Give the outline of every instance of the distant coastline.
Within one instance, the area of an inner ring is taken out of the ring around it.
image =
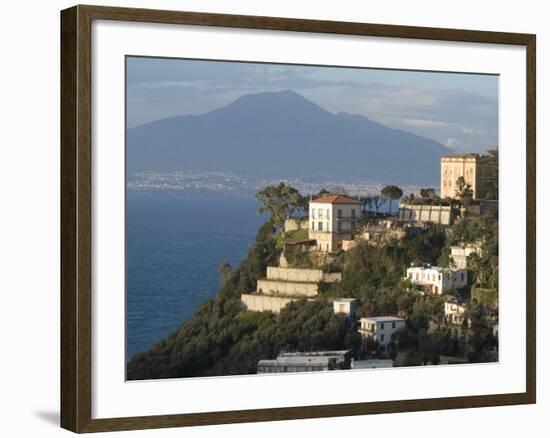
[[[214,194],[242,196],[254,196],[257,191],[262,188],[280,181],[285,181],[306,195],[318,193],[323,188],[332,188],[345,187],[348,193],[353,196],[379,192],[386,182],[353,179],[345,180],[336,180],[318,179],[309,177],[281,179],[268,179],[246,175],[231,171],[204,171],[186,170],[162,171],[144,170],[127,174],[127,192],[176,192],[201,195]],[[405,194],[418,193],[422,185],[401,185]]]

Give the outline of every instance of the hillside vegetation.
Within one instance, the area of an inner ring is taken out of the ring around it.
[[[314,301],[301,300],[291,303],[277,315],[269,312],[250,312],[241,304],[240,295],[255,290],[257,280],[265,276],[267,266],[275,265],[281,250],[278,244],[278,225],[271,219],[260,228],[245,260],[234,268],[225,263],[220,267],[221,287],[216,297],[203,303],[189,320],[183,322],[177,330],[154,345],[148,351],[136,354],[127,365],[128,380],[242,374],[255,373],[258,360],[275,358],[281,351],[305,351],[350,349],[355,359],[376,355],[376,345],[362,340],[354,324],[343,316],[334,314],[331,299],[335,297],[353,297],[359,300],[359,315],[399,315],[407,319],[407,330],[398,334],[390,345],[389,354],[398,365],[437,364],[441,355],[466,357],[470,362],[496,360],[493,352],[496,342],[488,323],[489,309],[485,303],[473,302],[467,311],[473,332],[447,324],[444,318],[442,297],[419,294],[403,281],[404,272],[411,263],[436,263],[446,258],[449,245],[459,240],[482,241],[483,254],[474,260],[479,268],[476,283],[481,288],[496,288],[498,266],[497,223],[495,217],[467,219],[447,234],[442,228],[435,226],[381,247],[374,247],[362,242],[352,249],[337,256],[326,268],[342,270],[343,280],[333,288],[321,289],[320,298]]]

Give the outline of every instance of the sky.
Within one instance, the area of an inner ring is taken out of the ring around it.
[[[392,128],[399,129],[430,138],[459,152],[483,152],[498,145],[498,76],[464,73],[432,72],[315,66],[135,57],[127,57],[127,127],[134,127],[151,121],[179,115],[198,115],[223,107],[245,94],[291,89],[332,113],[345,112],[359,114]]]

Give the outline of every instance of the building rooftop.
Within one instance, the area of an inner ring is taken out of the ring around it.
[[[346,357],[350,354],[350,350],[339,350],[335,351],[326,351],[304,352],[281,352],[276,359],[263,359],[258,361],[258,366],[271,366],[275,365],[294,366],[306,366],[311,365],[326,366],[335,360],[340,361],[344,361]]]
[[[365,320],[377,322],[386,322],[401,321],[405,321],[405,319],[399,317],[391,316],[378,316],[374,317],[365,317],[361,318],[361,320]]]
[[[349,354],[351,350],[330,350],[328,351],[323,351],[301,352],[281,352],[278,357],[292,357],[299,356],[303,357],[316,356],[337,356]]]
[[[341,195],[326,195],[319,198],[309,201],[312,203],[317,203],[338,204],[347,204],[362,205],[362,202],[356,199]]]
[[[335,298],[334,301],[337,302],[350,302],[357,301],[357,299],[353,298]]]
[[[458,153],[456,154],[451,154],[443,156],[442,159],[462,158],[478,158],[482,157],[482,155],[477,153]]]
[[[295,357],[278,357],[277,359],[269,360],[259,360],[258,364],[259,366],[280,365],[293,365],[297,366],[312,365],[318,365],[325,366],[329,364],[332,359],[337,356],[317,356],[313,357],[297,356]]]
[[[436,271],[437,272],[444,272],[453,271],[452,269],[447,267],[443,267],[427,265],[422,265],[424,266],[412,266],[406,270],[413,269],[432,270]]]

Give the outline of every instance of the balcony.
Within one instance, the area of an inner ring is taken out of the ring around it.
[[[358,333],[364,336],[370,336],[374,337],[375,333],[375,330],[371,329],[368,329],[360,327],[359,329],[358,327]]]

